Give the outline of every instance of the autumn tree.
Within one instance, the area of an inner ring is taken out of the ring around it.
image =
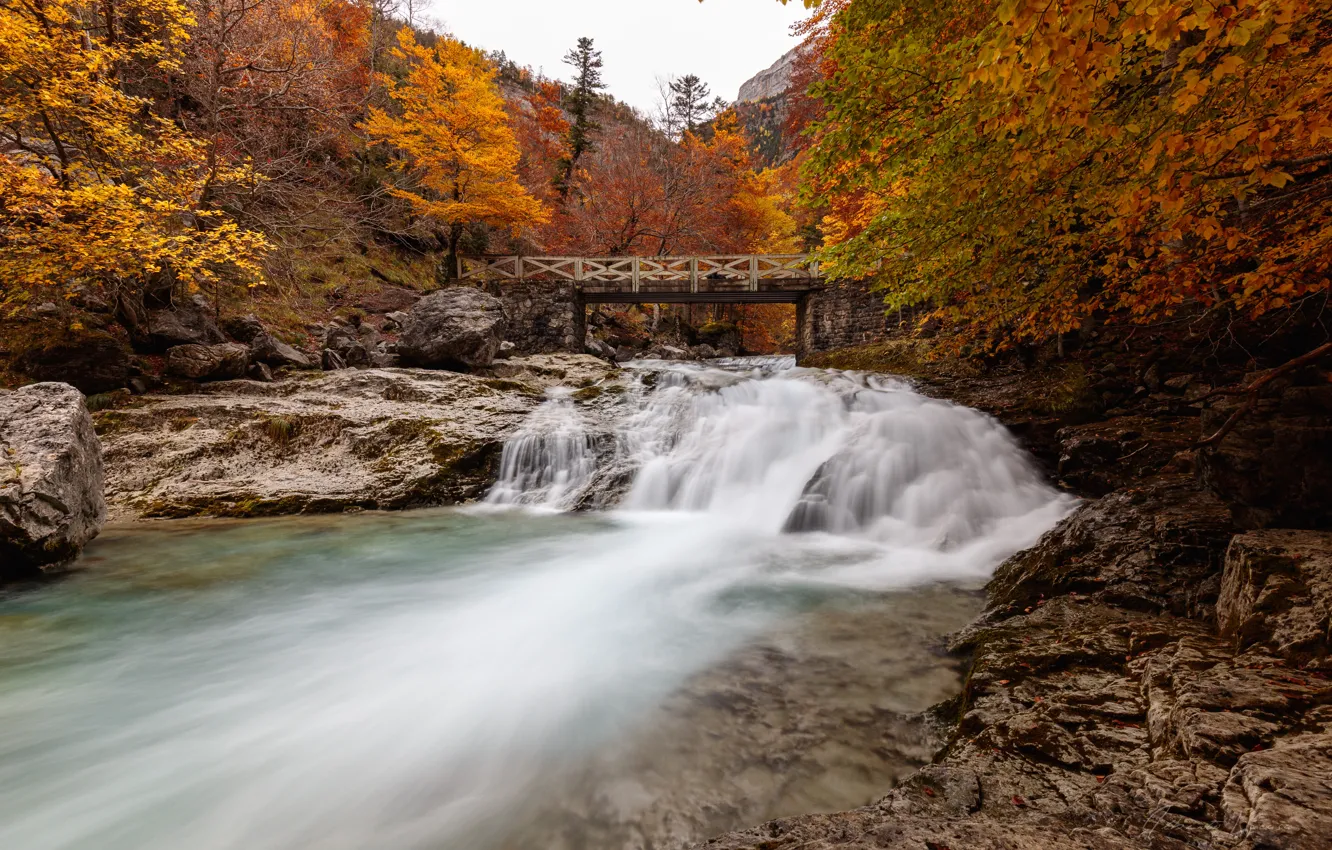
[[[0,7],[0,281],[25,289],[72,284],[99,285],[115,295],[135,296],[150,279],[196,286],[226,282],[258,285],[265,240],[200,202],[210,180],[220,175],[237,182],[254,179],[243,163],[211,164],[206,145],[155,113],[152,100],[128,92],[149,76],[175,73],[193,20],[180,0],[126,0],[90,5],[61,0],[39,3],[7,3]]]
[[[827,21],[826,81],[814,88],[824,105],[807,174],[809,196],[827,200],[826,260],[834,273],[877,278],[893,305],[925,304],[967,343],[987,348],[1039,340],[1080,327],[1093,313],[1148,322],[1193,304],[1259,314],[1328,290],[1332,248],[1332,155],[1332,17],[1325,5],[1307,0],[1256,0],[1242,4],[1076,0],[1016,0],[979,4],[954,1],[850,0]]]
[[[605,86],[602,76],[603,61],[601,51],[594,49],[594,39],[583,37],[578,40],[577,46],[567,53],[563,61],[574,69],[574,80],[566,101],[566,107],[572,119],[567,136],[567,154],[563,163],[562,194],[567,195],[570,183],[581,159],[593,148],[592,137],[599,128],[593,113],[596,103]]]
[[[457,273],[460,242],[466,223],[479,222],[516,231],[545,221],[548,215],[542,204],[522,187],[516,176],[520,153],[495,81],[495,70],[479,51],[447,36],[438,38],[433,49],[418,44],[410,28],[401,29],[393,56],[407,65],[406,79],[381,78],[395,107],[394,114],[374,107],[364,127],[372,145],[390,146],[398,155],[392,165],[404,178],[389,191],[409,203],[416,214],[445,228],[442,240],[447,246],[445,277],[453,278]]]

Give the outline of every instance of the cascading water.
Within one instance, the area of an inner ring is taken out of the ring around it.
[[[572,400],[572,392],[565,387],[550,390],[549,398],[532,414],[527,422],[506,444],[503,450],[499,477],[485,501],[493,505],[525,505],[568,509],[597,469],[595,445],[586,423]]]
[[[618,433],[616,462],[634,469],[633,484],[619,506],[628,512],[681,511],[702,515],[700,520],[754,534],[823,532],[878,544],[897,554],[898,564],[882,563],[882,584],[913,580],[932,561],[939,579],[984,575],[1002,557],[1029,543],[1066,511],[1069,502],[1048,487],[1008,432],[992,419],[973,410],[922,396],[900,381],[881,376],[795,368],[794,358],[733,359],[726,367],[658,362],[639,364],[640,384],[621,419],[610,426]],[[591,482],[596,462],[588,423],[565,396],[546,403],[506,448],[504,470],[490,498],[493,503],[568,506],[570,492]]]
[[[755,642],[884,590],[952,579],[983,579],[1003,556],[1033,541],[1069,508],[1069,500],[1046,487],[1002,427],[978,413],[925,398],[890,380],[793,368],[788,359],[711,366],[642,365],[632,391],[584,403],[557,391],[510,441],[490,503],[543,508],[183,524],[110,530],[88,548],[85,572],[50,588],[0,599],[0,848],[28,850],[473,850],[514,845],[601,850],[631,846],[678,847],[720,829],[803,810],[712,799],[761,789],[766,752],[736,763],[708,762],[751,747],[747,718],[700,731],[698,748],[685,751],[673,735],[640,773],[597,783],[580,799],[565,779],[658,721],[664,704]],[[946,696],[956,673],[906,630],[896,674],[869,670],[871,711],[914,681],[941,681],[903,711],[917,711]],[[679,832],[683,809],[665,812],[655,834],[633,813],[694,783],[693,810],[732,813],[738,820],[696,820],[698,833]],[[556,514],[596,490],[606,469],[627,471],[616,511],[597,515]],[[847,753],[868,794],[883,789],[870,744],[832,740],[820,753]],[[837,779],[818,805],[862,805]],[[844,662],[817,665],[820,676],[865,665],[866,651],[857,650]],[[627,839],[586,839],[618,816]],[[540,819],[550,809],[587,811],[578,834],[565,814]],[[742,699],[758,706],[774,686],[765,682]],[[696,716],[716,716],[724,701],[705,698]],[[908,615],[898,614],[862,616],[868,629]],[[834,729],[878,728],[859,714]],[[832,704],[810,710],[833,717],[856,706]],[[779,690],[773,716],[785,716],[793,704]],[[653,775],[666,784],[660,794],[643,790]],[[777,790],[796,780],[773,775]]]

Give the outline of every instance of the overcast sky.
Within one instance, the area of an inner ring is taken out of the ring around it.
[[[489,50],[504,50],[513,61],[542,70],[547,76],[567,79],[567,69],[560,60],[581,35],[592,37],[604,55],[604,76],[613,95],[645,111],[651,111],[656,97],[656,76],[696,74],[711,86],[713,94],[733,101],[741,84],[797,44],[788,29],[806,12],[798,0],[783,6],[775,0],[648,0],[428,0],[428,16],[464,42]]]

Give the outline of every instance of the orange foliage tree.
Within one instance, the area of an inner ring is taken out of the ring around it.
[[[1328,289],[1332,242],[1332,11],[1311,0],[1254,0],[1217,4],[1170,0],[1004,0],[997,2],[850,0],[826,20],[825,82],[814,87],[824,106],[807,172],[807,195],[828,204],[826,260],[832,272],[879,279],[890,306],[927,304],[968,344],[992,349],[1076,329],[1096,310],[1141,321],[1170,315],[1185,304],[1219,305],[1256,315]]]
[[[404,80],[381,78],[396,109],[394,114],[374,107],[364,127],[373,145],[387,145],[399,154],[392,164],[404,179],[389,192],[407,201],[418,216],[442,225],[448,252],[443,273],[451,279],[457,272],[459,245],[466,223],[479,222],[516,231],[546,222],[549,212],[518,182],[517,169],[521,154],[495,82],[495,69],[479,51],[451,38],[440,37],[432,49],[418,44],[410,28],[401,29],[393,56],[409,66]]]

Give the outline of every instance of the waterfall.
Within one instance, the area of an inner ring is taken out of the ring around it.
[[[796,368],[793,358],[751,358],[716,366],[657,362],[634,364],[637,386],[610,422],[597,425],[616,434],[614,454],[601,463],[632,469],[631,483],[616,507],[623,513],[692,512],[727,525],[762,533],[815,533],[856,539],[910,553],[965,558],[988,565],[1029,543],[1069,508],[1070,500],[1048,487],[1024,451],[999,423],[978,411],[923,396],[903,382],[877,375]],[[580,490],[594,485],[598,464],[589,422],[566,395],[548,400],[506,447],[502,476],[489,498],[492,503],[570,508]]]
[[[570,389],[558,388],[550,391],[548,399],[532,414],[524,425],[506,444],[503,450],[499,478],[485,500],[489,503],[497,505],[526,505],[562,509],[570,508],[596,469],[596,451],[588,426],[572,400]]]

